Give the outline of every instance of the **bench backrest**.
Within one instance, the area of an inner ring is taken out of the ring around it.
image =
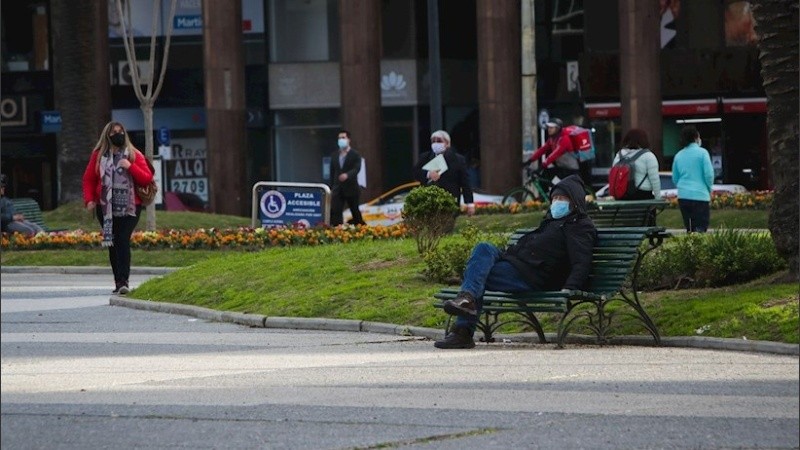
[[[593,262],[587,291],[599,294],[612,295],[620,291],[625,281],[633,270],[639,255],[639,247],[645,239],[659,231],[663,231],[663,227],[619,227],[617,228],[598,228],[598,239],[593,250]],[[514,231],[509,239],[509,245],[513,244],[524,234],[534,229],[526,228]]]
[[[603,227],[641,227],[653,225],[649,221],[651,217],[653,218],[667,206],[667,202],[660,200],[631,200],[627,201],[605,201],[595,202],[587,204],[587,213],[592,219],[596,226]]]
[[[23,198],[15,198],[11,199],[16,213],[23,214],[26,220],[37,224],[46,230],[47,228],[44,223],[41,209],[38,203],[35,199],[22,197]]]

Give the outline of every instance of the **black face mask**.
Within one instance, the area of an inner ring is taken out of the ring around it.
[[[125,135],[122,133],[118,133],[110,136],[110,140],[113,145],[117,147],[121,147],[125,142]]]

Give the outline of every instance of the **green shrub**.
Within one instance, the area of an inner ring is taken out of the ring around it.
[[[430,281],[447,284],[459,284],[467,262],[475,245],[480,242],[488,242],[503,248],[508,239],[507,234],[497,234],[481,232],[473,225],[469,224],[463,228],[458,237],[447,242],[440,247],[429,252],[424,255],[425,268],[424,274]]]
[[[714,287],[731,285],[752,280],[759,277],[777,272],[786,268],[786,263],[777,253],[769,232],[751,232],[727,229],[711,233],[680,235],[667,239],[663,245],[646,256],[640,269],[639,283],[641,288],[648,290]]]
[[[414,188],[405,199],[402,215],[406,225],[416,241],[419,254],[423,255],[435,249],[442,237],[453,230],[459,208],[453,196],[445,190],[437,186],[432,185]]]

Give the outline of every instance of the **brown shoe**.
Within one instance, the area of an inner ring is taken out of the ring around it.
[[[473,295],[465,291],[460,291],[454,300],[448,300],[443,303],[443,309],[448,314],[462,317],[473,318],[477,316],[477,303]]]
[[[436,348],[445,349],[470,349],[475,347],[475,343],[472,336],[472,333],[468,328],[456,327],[442,340],[437,341],[433,344]]]

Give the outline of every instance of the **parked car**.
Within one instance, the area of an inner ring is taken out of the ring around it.
[[[677,197],[677,189],[672,180],[672,172],[659,172],[659,176],[661,184],[660,198],[664,198]],[[749,191],[744,186],[737,184],[715,184],[712,185],[712,193],[745,193]],[[609,184],[606,184],[596,192],[597,199],[603,200],[614,199],[608,193]]]
[[[387,226],[402,222],[402,210],[405,198],[412,189],[420,185],[417,181],[402,184],[359,206],[363,218],[366,223],[371,226],[382,225]],[[474,192],[474,201],[477,206],[484,205],[493,203],[498,204],[502,203],[503,195],[492,195]],[[352,218],[352,215],[348,207],[343,214],[343,219],[346,224]]]

